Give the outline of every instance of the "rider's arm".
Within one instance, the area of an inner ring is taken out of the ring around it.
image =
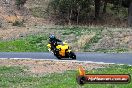
[[[61,40],[57,39],[55,40],[58,42],[63,42]]]

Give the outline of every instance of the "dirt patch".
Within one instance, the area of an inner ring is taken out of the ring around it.
[[[124,27],[124,29],[118,28],[113,29],[109,28],[105,30],[102,32],[102,34],[103,38],[101,39],[100,40],[95,46],[96,49],[119,49],[117,48],[127,49],[131,51],[132,47],[131,45],[132,43],[132,30],[128,28],[125,29]]]
[[[28,67],[28,71],[35,74],[41,74],[52,73],[56,73],[56,72],[58,73],[63,72],[67,70],[77,70],[80,65],[84,67],[86,67],[84,68],[91,71],[92,69],[103,68],[109,66],[109,64],[100,64],[84,62],[70,61],[59,61],[55,60],[57,61],[51,60],[40,60],[24,59],[19,60],[21,59],[0,59],[0,66],[24,66]]]
[[[4,29],[0,29],[0,40],[9,40],[16,39],[27,36],[33,34],[31,35],[36,34],[37,34],[41,32],[46,32],[42,29],[43,30],[39,29],[41,30],[36,30],[35,28],[23,27],[9,27],[11,28]]]

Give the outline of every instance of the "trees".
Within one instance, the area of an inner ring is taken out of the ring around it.
[[[132,1],[130,0],[108,0],[110,1],[106,0],[102,0],[103,1],[104,3],[103,9],[103,13],[107,13],[106,12],[107,3],[110,3],[114,5],[114,7],[112,8],[116,9],[117,12],[119,12],[119,8],[122,6],[126,7],[127,9],[128,7],[128,26],[132,27]],[[97,0],[95,0],[95,18],[98,18],[99,17],[101,4],[100,5],[101,1],[101,0]]]
[[[130,0],[122,0],[122,6],[126,7],[127,9],[128,7],[128,24],[131,28],[132,26],[132,1]]]
[[[92,12],[92,17],[96,18],[94,19],[103,18],[99,16],[104,15],[106,15],[102,13],[108,13],[106,12],[110,13],[107,11],[114,12],[111,14],[117,15],[121,13],[119,12],[123,10],[122,9],[120,9],[125,7],[129,8],[128,12],[129,12],[128,20],[128,24],[131,25],[132,23],[132,19],[131,21],[132,17],[131,15],[132,13],[132,7],[131,0],[51,0],[50,6],[49,7],[53,10],[48,12],[53,12],[54,15],[58,15],[56,16],[60,18],[58,19],[64,19],[66,23],[67,21],[69,25],[70,24],[73,22],[76,22],[78,24],[83,20],[84,20],[88,19],[87,20],[91,19],[91,14]],[[111,9],[111,11],[109,10],[107,9]],[[125,10],[124,12],[126,12]]]
[[[91,0],[52,0],[52,2],[51,2],[49,7],[53,10],[54,14],[59,16],[61,18],[66,20],[64,21],[68,21],[68,24],[71,24],[71,21],[76,21],[77,25],[82,18],[83,20],[83,17],[85,17],[87,13],[88,13],[90,8]]]
[[[106,13],[106,9],[108,1],[106,0],[104,0],[103,9],[103,13]]]
[[[100,13],[101,0],[95,0],[95,18],[98,18]]]
[[[129,6],[128,11],[129,16],[128,17],[128,24],[131,28],[132,26],[132,1]]]

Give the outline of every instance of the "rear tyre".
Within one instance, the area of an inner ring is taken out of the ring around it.
[[[55,56],[59,59],[61,59],[61,56],[59,55]]]
[[[71,52],[69,54],[70,58],[71,58],[75,60],[76,58],[76,57],[75,53]]]

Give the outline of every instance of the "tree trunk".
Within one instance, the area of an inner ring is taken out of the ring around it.
[[[100,11],[100,8],[101,0],[95,0],[95,19],[99,18],[99,17],[100,13],[99,15]]]
[[[79,23],[79,11],[78,9],[77,20],[77,26]]]
[[[72,15],[72,8],[69,12],[68,23],[68,25],[71,25],[71,21]]]
[[[129,8],[130,2],[130,0],[122,0],[122,6],[128,8]]]
[[[132,1],[128,9],[128,15],[129,13],[128,18],[128,24],[131,28],[132,26]]]
[[[107,1],[107,0],[104,1],[103,13],[106,13]]]
[[[78,3],[77,14],[77,26],[79,23],[79,19],[80,11],[80,7]]]

